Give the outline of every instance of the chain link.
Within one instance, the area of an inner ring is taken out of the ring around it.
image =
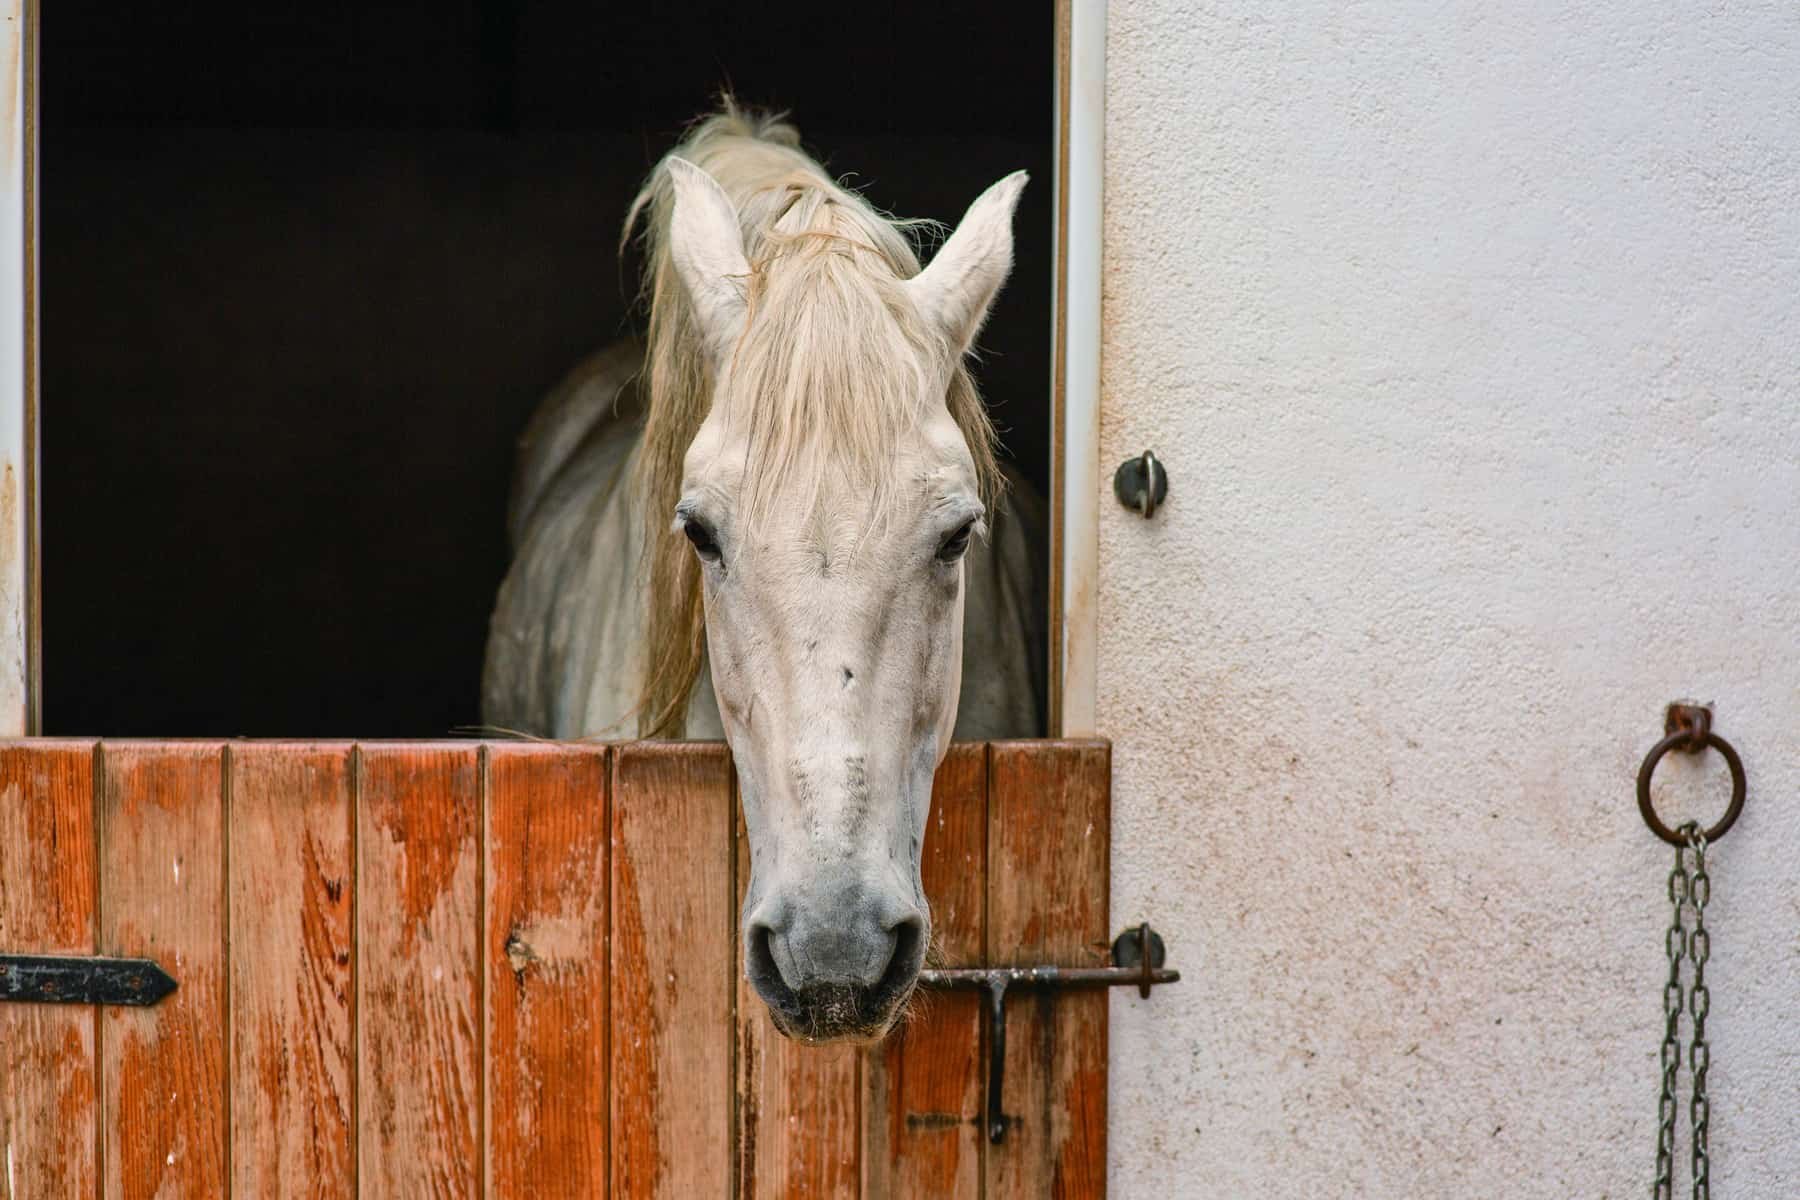
[[[1663,991],[1664,1033],[1660,1054],[1661,1086],[1659,1099],[1656,1174],[1652,1190],[1653,1200],[1672,1200],[1678,1077],[1681,1061],[1680,1020],[1685,1006],[1693,1021],[1693,1038],[1689,1046],[1692,1200],[1710,1199],[1710,1164],[1708,1145],[1710,1107],[1706,1086],[1710,1052],[1704,1025],[1710,1008],[1710,994],[1705,981],[1705,966],[1710,956],[1710,935],[1704,925],[1704,910],[1710,898],[1710,879],[1705,865],[1706,839],[1696,823],[1688,822],[1677,831],[1684,843],[1677,848],[1667,887],[1672,922],[1665,933],[1665,952],[1670,967]],[[1692,985],[1684,990],[1681,966],[1684,956],[1692,963]],[[1692,909],[1695,923],[1691,930],[1685,926],[1685,911]],[[1694,868],[1690,873],[1687,861],[1691,850]]]

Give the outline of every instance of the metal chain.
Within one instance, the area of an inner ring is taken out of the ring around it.
[[[1667,880],[1672,922],[1665,933],[1665,950],[1670,969],[1663,991],[1664,1035],[1661,1047],[1661,1087],[1659,1100],[1656,1175],[1652,1190],[1653,1200],[1672,1200],[1677,1086],[1681,1058],[1680,1021],[1685,1003],[1681,967],[1684,956],[1692,963],[1692,986],[1685,991],[1686,1009],[1693,1020],[1693,1038],[1689,1046],[1692,1200],[1710,1199],[1710,1163],[1708,1147],[1710,1105],[1706,1087],[1711,1054],[1704,1027],[1710,1007],[1710,994],[1705,981],[1705,966],[1710,956],[1710,935],[1704,924],[1704,910],[1710,898],[1710,881],[1705,862],[1706,838],[1696,823],[1688,822],[1677,831],[1684,843],[1676,848],[1675,864]],[[1690,930],[1685,927],[1685,910],[1692,908],[1695,926]],[[1688,852],[1693,853],[1693,871],[1687,869]]]
[[[1676,1087],[1680,1061],[1679,1024],[1683,1006],[1681,963],[1687,942],[1683,913],[1691,892],[1683,847],[1677,847],[1674,867],[1669,875],[1667,888],[1672,910],[1671,923],[1664,936],[1669,968],[1663,994],[1665,1029],[1661,1050],[1661,1084],[1655,1179],[1652,1192],[1653,1200],[1672,1200],[1675,1125],[1677,1114]],[[1680,831],[1685,837],[1697,828],[1691,823]]]
[[[1692,1126],[1691,1148],[1693,1200],[1710,1200],[1708,1140],[1710,1106],[1706,1088],[1710,1054],[1705,1025],[1710,1006],[1710,996],[1705,980],[1705,967],[1710,955],[1710,935],[1704,924],[1704,911],[1710,896],[1710,881],[1705,862],[1706,838],[1697,826],[1690,825],[1683,831],[1694,856],[1694,867],[1689,886],[1689,901],[1694,914],[1694,926],[1688,937],[1688,956],[1692,962],[1693,979],[1689,995],[1690,1010],[1693,1026],[1689,1057],[1691,1080],[1690,1118]]]

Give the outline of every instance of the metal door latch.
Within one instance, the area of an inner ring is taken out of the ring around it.
[[[176,989],[178,983],[157,963],[151,959],[87,956],[0,955],[0,1002],[94,1004],[142,1007],[152,1006]]]
[[[981,989],[987,991],[987,1014],[989,1025],[989,1053],[986,1108],[986,1129],[991,1144],[1004,1142],[1006,1125],[1002,1107],[1005,1054],[1005,1001],[1008,987],[1069,988],[1136,986],[1141,996],[1148,997],[1153,986],[1179,981],[1179,971],[1163,968],[1166,953],[1163,941],[1146,922],[1122,932],[1112,944],[1112,967],[1059,967],[1055,966],[927,969],[919,974],[923,986],[945,989]]]

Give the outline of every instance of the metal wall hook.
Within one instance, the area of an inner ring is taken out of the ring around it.
[[[1678,831],[1672,830],[1658,817],[1651,800],[1650,787],[1655,768],[1664,756],[1672,750],[1687,754],[1698,754],[1709,748],[1717,750],[1725,760],[1732,779],[1732,791],[1726,812],[1717,823],[1703,833],[1706,843],[1715,842],[1731,828],[1742,811],[1746,793],[1746,779],[1741,760],[1733,747],[1711,729],[1712,715],[1710,706],[1678,700],[1667,707],[1665,718],[1665,736],[1649,752],[1643,761],[1637,779],[1637,797],[1640,813],[1646,824],[1661,840],[1678,847],[1687,846],[1687,841]]]
[[[1706,739],[1711,730],[1712,714],[1710,706],[1692,701],[1675,701],[1666,707],[1664,729],[1665,737],[1679,733],[1687,735],[1687,740],[1674,748],[1684,753],[1695,754],[1703,752],[1707,747]]]
[[[1146,519],[1151,518],[1168,494],[1168,478],[1166,470],[1152,451],[1147,449],[1137,458],[1125,460],[1116,470],[1113,483],[1116,497],[1123,506],[1138,512]]]
[[[1142,922],[1137,928],[1124,930],[1114,941],[1111,948],[1114,967],[1137,969],[1137,981],[1140,997],[1149,998],[1152,985],[1162,980],[1156,979],[1157,970],[1163,967],[1167,955],[1163,939],[1146,922]]]

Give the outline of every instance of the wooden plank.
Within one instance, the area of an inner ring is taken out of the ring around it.
[[[978,992],[923,992],[915,998],[904,1024],[884,1043],[866,1052],[864,1195],[871,1200],[901,1200],[921,1196],[974,1199],[980,1195],[983,1113],[982,1002]],[[986,927],[987,751],[984,743],[954,745],[937,772],[921,867],[933,924],[933,966],[982,965]]]
[[[496,1197],[573,1196],[604,1198],[608,1191],[607,1125],[608,1121],[608,758],[606,748],[516,743],[492,745],[488,750],[486,819],[487,941],[488,1194]]]
[[[612,806],[611,1067],[612,1194],[618,1198],[725,1196],[731,1185],[733,984],[735,933],[732,813],[728,754],[720,744],[643,743],[618,746],[614,752]]]
[[[94,747],[92,742],[10,743],[0,750],[0,946],[13,953],[92,954],[96,946],[96,859],[93,780]],[[90,1006],[0,1004],[0,1179],[17,1197],[92,1196],[97,1192],[95,1009]]]
[[[809,1200],[856,1195],[861,1170],[862,1116],[860,1101],[862,1049],[852,1045],[804,1046],[787,1039],[774,1028],[765,1005],[748,982],[742,962],[742,937],[734,937],[736,990],[736,1032],[737,1196],[786,1200]],[[750,876],[750,848],[739,805],[734,804],[736,867],[735,911],[739,911]]]
[[[358,867],[356,876],[359,1178],[362,1197],[476,1196],[482,1182],[482,1110],[480,773],[477,746],[374,744],[357,747]]]
[[[226,1042],[227,1037],[222,746],[216,742],[104,744],[100,828],[100,953],[155,958],[178,980],[178,990],[152,1009],[103,1007],[100,1018],[104,1193],[107,1197],[212,1196],[227,1194]]]
[[[231,1046],[231,1168],[236,1196],[345,1198],[355,1194],[352,933],[354,854],[349,743],[243,743],[228,747]]]
[[[1110,822],[1110,749],[1105,742],[996,742],[990,748],[988,951],[993,964],[1104,965],[1107,956]],[[1022,992],[1009,998],[1004,1110],[1009,1125],[1004,1143],[988,1147],[986,1195],[991,1198],[1096,1197],[1104,1195],[1107,993],[1095,991]]]

